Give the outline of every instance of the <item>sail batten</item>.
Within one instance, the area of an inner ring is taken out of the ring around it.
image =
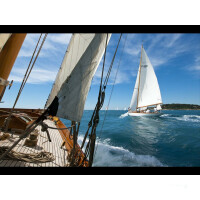
[[[134,111],[138,109],[136,108],[142,108],[154,105],[162,104],[162,100],[160,90],[158,83],[157,78],[154,71],[153,67],[144,49],[145,48],[142,48],[141,53],[141,60],[139,69],[136,81],[135,88],[139,88],[138,90],[134,90],[132,98],[130,108]]]
[[[102,58],[104,51],[105,51],[107,34],[74,34],[69,46],[61,67],[59,71],[54,85],[51,93],[47,102],[46,107],[52,102],[55,97],[58,97],[58,110],[56,116],[67,119],[73,121],[80,122],[83,112],[86,99],[88,94],[92,79]],[[112,34],[108,34],[108,42],[109,40]]]

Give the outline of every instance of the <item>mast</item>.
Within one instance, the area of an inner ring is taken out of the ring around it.
[[[138,88],[137,101],[136,111],[137,111],[139,98],[139,94],[140,82],[141,69],[142,55],[142,51],[143,45],[142,43],[141,54],[140,62],[139,71],[139,81]]]
[[[14,64],[18,54],[20,50],[26,36],[26,34],[12,34],[3,47],[0,53],[0,77],[2,84],[0,84],[0,94],[1,98],[3,95],[1,95],[4,91],[7,84],[7,80]]]

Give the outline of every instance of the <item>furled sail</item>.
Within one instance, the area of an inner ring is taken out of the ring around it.
[[[132,99],[131,104],[131,106],[130,106],[132,110],[136,110],[138,108],[146,107],[148,106],[162,104],[162,100],[160,90],[158,83],[157,78],[154,71],[153,67],[143,47],[142,49],[141,56],[141,62],[139,70],[137,77],[135,88]],[[138,88],[139,85],[139,89]]]
[[[0,53],[2,49],[5,44],[11,35],[11,33],[9,34],[0,34]]]
[[[86,99],[91,83],[93,77],[102,58],[106,45],[107,34],[74,34],[70,42],[69,46],[62,64],[57,76],[53,87],[48,99],[45,107],[48,107],[54,99],[56,97],[58,97],[58,108],[56,116],[74,121],[80,122],[82,116],[85,103]],[[109,40],[112,34],[108,34],[108,42]]]

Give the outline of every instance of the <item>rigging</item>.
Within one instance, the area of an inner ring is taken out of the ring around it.
[[[113,65],[118,49],[122,36],[122,34],[121,33],[115,52],[113,58],[103,85],[102,86],[103,74],[105,62],[106,50],[104,56],[104,61],[102,71],[101,81],[100,86],[99,94],[97,103],[90,121],[88,124],[88,129],[85,135],[81,148],[83,148],[84,145],[90,129],[92,126],[91,132],[89,136],[89,140],[86,146],[85,151],[85,160],[89,155],[89,167],[91,167],[92,166],[94,154],[96,137],[96,129],[98,125],[99,121],[99,112],[103,105],[105,97],[105,92],[110,75]],[[107,50],[107,47],[106,48]]]

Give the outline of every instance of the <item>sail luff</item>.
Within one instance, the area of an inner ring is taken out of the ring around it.
[[[137,100],[137,105],[136,110],[138,107],[139,98],[140,84],[141,70],[142,54],[142,50],[143,46],[142,44],[141,52],[141,56],[139,68],[139,80],[138,87]]]

